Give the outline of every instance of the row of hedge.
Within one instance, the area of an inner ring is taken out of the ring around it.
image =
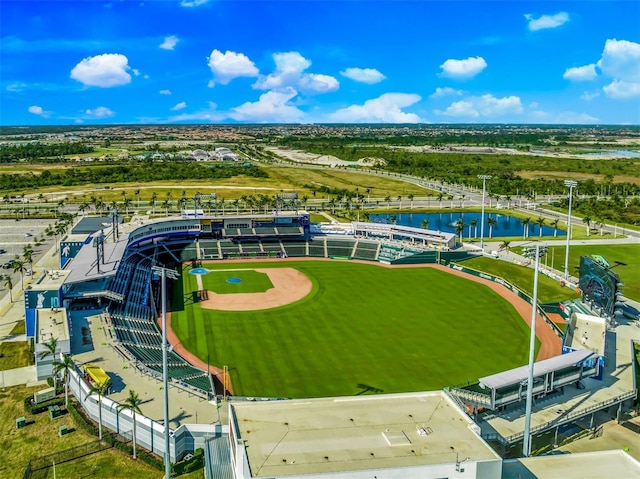
[[[68,406],[69,413],[75,422],[77,426],[82,428],[88,433],[95,436],[99,436],[99,429],[90,419],[86,417],[81,409],[76,408],[74,403],[70,402]],[[149,465],[159,470],[163,470],[164,467],[163,460],[156,455],[138,447],[136,451],[139,459]],[[133,455],[133,447],[131,443],[119,441],[111,434],[103,434],[103,440],[107,443],[119,450],[129,455]]]
[[[31,414],[38,414],[47,410],[51,406],[63,406],[65,401],[64,398],[56,398],[37,404],[32,404],[33,396],[31,395],[24,399],[24,405],[25,411]]]

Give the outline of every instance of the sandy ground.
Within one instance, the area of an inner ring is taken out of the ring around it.
[[[208,299],[200,303],[202,308],[226,311],[248,311],[268,309],[286,305],[302,299],[312,291],[312,282],[306,275],[293,268],[255,268],[254,271],[266,274],[269,278],[274,287],[265,292],[253,293],[219,294],[208,290]]]
[[[210,292],[208,302],[218,301],[213,309],[232,311],[243,311],[270,308],[290,303],[306,296],[311,290],[312,285],[310,280],[303,274],[293,268],[255,268],[255,270],[268,274],[274,286],[273,290],[261,293],[224,294],[220,295]],[[404,265],[387,265],[361,260],[344,260],[383,267],[392,268],[419,268],[430,267],[474,281],[484,284],[490,288],[513,305],[517,312],[530,328],[531,325],[532,306],[509,289],[495,282],[464,273],[445,266],[432,264]],[[536,336],[542,343],[536,359],[538,361],[561,354],[561,340],[541,316],[537,314],[536,325]],[[177,336],[171,328],[170,314],[167,313],[167,335],[168,341],[173,347],[174,351],[195,367],[205,370],[209,369],[223,382],[223,372],[220,368],[207,364],[188,351],[179,341]],[[279,262],[288,261],[322,261],[322,258],[283,258],[270,260]],[[258,300],[257,296],[265,295],[272,292],[272,306],[265,306],[266,297]],[[234,263],[242,264],[255,263],[257,260],[233,260]],[[229,378],[227,378],[227,392],[233,395],[233,389]],[[260,263],[269,261],[261,258]],[[212,299],[214,295],[221,298]],[[342,260],[325,260],[329,261],[344,261]],[[224,305],[218,302],[224,300]],[[206,301],[200,304],[205,306]],[[158,324],[160,328],[160,318]]]

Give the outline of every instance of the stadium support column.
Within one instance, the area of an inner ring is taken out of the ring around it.
[[[524,256],[534,259],[535,263],[534,276],[534,286],[533,291],[530,342],[528,373],[526,401],[525,420],[523,439],[523,456],[526,457],[530,456],[532,439],[530,431],[531,421],[531,413],[533,397],[533,387],[535,354],[536,330],[537,308],[537,295],[538,285],[539,265],[541,253],[546,255],[547,247],[538,243],[533,247],[526,247],[524,250]]]
[[[486,184],[486,180],[491,179],[492,175],[477,175],[477,177],[483,181],[482,199],[481,212],[481,239],[480,246],[484,254],[484,222],[485,200]]]
[[[161,291],[162,331],[162,346],[163,368],[164,407],[164,424],[165,446],[164,456],[165,468],[165,479],[169,479],[171,476],[170,444],[169,437],[169,413],[168,390],[168,353],[167,336],[166,313],[166,276],[174,280],[179,278],[179,274],[174,270],[156,266],[152,266],[152,271],[161,276]]]
[[[572,196],[573,188],[577,186],[577,182],[573,180],[565,180],[563,184],[569,188],[568,216],[567,219],[567,236],[565,256],[564,279],[566,281],[568,281],[569,275],[569,269],[568,265],[569,257],[569,251],[571,232],[571,218]]]

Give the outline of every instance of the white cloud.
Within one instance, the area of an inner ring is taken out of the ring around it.
[[[180,4],[181,4],[181,6],[190,8],[193,7],[197,7],[206,4],[210,0],[182,0]]]
[[[208,59],[208,65],[214,75],[214,79],[208,84],[212,87],[215,83],[219,83],[225,85],[235,78],[242,77],[254,77],[258,75],[259,71],[253,62],[247,56],[242,53],[233,52],[228,50],[224,53],[216,49],[214,49]]]
[[[24,83],[13,83],[8,85],[7,84],[6,90],[12,92],[18,92],[22,91],[27,88],[28,85]]]
[[[483,57],[470,57],[464,60],[450,59],[447,60],[439,67],[443,70],[441,76],[457,79],[463,79],[472,78],[486,68],[487,64]]]
[[[131,80],[131,76],[127,71],[132,69],[129,67],[127,57],[121,54],[102,54],[95,56],[85,58],[72,69],[70,77],[88,86],[96,86],[105,88],[128,84]]]
[[[181,110],[187,107],[187,103],[183,101],[178,103],[170,109],[173,111],[176,111]]]
[[[376,69],[366,68],[347,68],[343,71],[339,71],[341,75],[355,81],[363,83],[372,84],[378,83],[386,79],[386,76]]]
[[[101,106],[94,109],[88,109],[85,111],[85,115],[90,118],[99,119],[111,117],[115,115],[115,112],[106,107]]]
[[[598,118],[597,118],[585,113],[577,113],[570,111],[558,113],[553,120],[554,123],[563,124],[589,124],[599,122]]]
[[[170,117],[160,122],[165,123],[189,122],[193,123],[200,122],[205,122],[220,123],[228,117],[224,113],[216,111],[217,105],[213,102],[207,102],[208,108],[191,113],[181,113]],[[158,122],[156,118],[151,122]]]
[[[588,101],[589,101],[600,96],[600,93],[596,91],[597,92],[592,92],[584,91],[580,98],[583,100]]]
[[[532,14],[526,14],[524,15],[528,22],[528,29],[531,31],[536,31],[544,29],[550,29],[559,27],[566,23],[570,20],[569,14],[565,12],[560,12],[553,15],[543,15],[535,19]]]
[[[474,119],[482,117],[491,118],[499,117],[511,114],[519,114],[523,112],[523,107],[520,98],[516,96],[497,98],[490,94],[486,94],[480,97],[469,97],[457,102],[452,103],[445,111],[436,110],[435,114],[454,117],[468,117]]]
[[[339,81],[332,76],[312,73],[304,73],[305,70],[311,66],[311,61],[302,56],[299,52],[286,52],[276,53],[272,56],[276,66],[275,71],[265,76],[261,76],[252,87],[263,90],[277,90],[285,88],[291,88],[306,93],[325,93],[337,90],[339,87]]]
[[[28,112],[35,115],[40,116],[44,118],[48,118],[51,114],[53,112],[47,111],[45,111],[41,106],[33,105],[28,107]]]
[[[158,92],[162,95],[170,95],[173,93],[170,90],[166,89],[162,90],[161,90]]]
[[[167,50],[174,50],[175,46],[179,42],[179,38],[178,37],[174,35],[170,35],[170,36],[165,37],[164,41],[159,45],[159,48]]]
[[[300,89],[305,92],[324,93],[334,91],[339,88],[339,83],[336,78],[328,75],[320,74],[313,74],[309,73],[302,76],[298,84]]]
[[[596,64],[589,64],[584,66],[576,67],[572,67],[567,69],[563,75],[563,78],[568,80],[575,81],[587,81],[595,79],[597,77],[597,73],[595,68]]]
[[[606,96],[613,99],[623,100],[640,97],[640,82],[627,81],[623,80],[615,80],[611,83],[603,87],[603,90]]]
[[[604,50],[600,60],[596,63],[604,75],[620,80],[632,81],[635,82],[640,81],[640,44],[624,40],[606,39]]]
[[[454,89],[450,87],[446,87],[442,88],[441,87],[437,87],[434,93],[430,95],[430,98],[439,98],[449,96],[459,96],[463,95],[464,92],[461,90]]]
[[[303,119],[304,113],[295,106],[290,103],[290,100],[297,96],[298,92],[291,87],[286,87],[279,91],[270,91],[262,94],[257,102],[247,102],[237,107],[233,108],[229,116],[233,119],[240,121],[274,122],[275,123],[280,122],[284,123],[299,122]]]
[[[339,110],[330,115],[330,121],[345,123],[365,123],[369,122],[374,123],[417,123],[421,121],[420,117],[417,114],[404,112],[403,109],[413,105],[421,100],[421,96],[416,94],[394,93],[385,93],[379,97],[365,101],[363,105],[353,105]]]

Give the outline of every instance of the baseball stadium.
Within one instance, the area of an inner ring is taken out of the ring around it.
[[[163,375],[163,332],[168,339],[167,370],[170,387],[210,403],[212,408],[224,406],[227,419],[213,426],[183,424],[170,432],[170,460],[179,461],[199,447],[204,448],[210,477],[323,477],[348,470],[348,477],[370,477],[369,472],[408,471],[403,477],[440,477],[442,470],[467,470],[467,477],[499,477],[503,462],[494,447],[506,448],[523,441],[524,401],[532,317],[537,318],[535,402],[531,433],[552,431],[603,408],[619,408],[635,398],[635,385],[603,375],[606,329],[604,321],[589,330],[595,343],[570,345],[542,307],[533,315],[531,298],[501,278],[478,272],[463,265],[474,252],[457,248],[454,234],[396,225],[353,222],[348,229],[313,225],[306,211],[274,211],[267,214],[207,216],[196,210],[183,212],[182,217],[121,223],[115,214],[97,223],[90,233],[79,230],[61,241],[61,271],[50,273],[25,296],[27,332],[39,344],[46,342],[46,317],[63,305],[67,309],[97,308],[111,349],[142,376],[160,380]],[[164,427],[154,420],[137,422],[137,444],[160,455],[166,452]],[[90,417],[98,415],[106,427],[118,433],[128,421],[115,412],[118,404],[107,397],[84,405]],[[567,306],[565,313],[571,338],[592,316]],[[92,379],[79,372],[70,381],[71,392],[87,399]],[[330,438],[344,445],[362,442],[367,453],[354,446],[353,454],[339,455]],[[51,358],[36,365],[42,378],[51,373]],[[282,438],[264,425],[273,421],[286,426]],[[570,409],[547,411],[556,402],[577,404]],[[73,336],[74,322],[57,336]],[[617,388],[615,392],[598,393],[609,386]]]

